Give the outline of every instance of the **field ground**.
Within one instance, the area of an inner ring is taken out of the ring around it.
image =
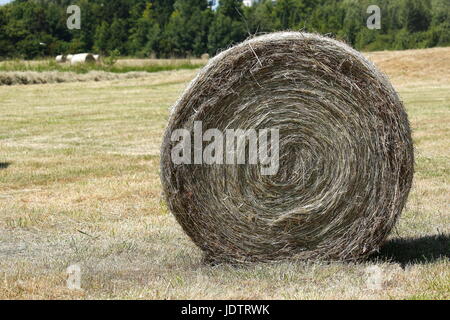
[[[163,203],[159,178],[159,148],[169,109],[196,70],[167,71],[151,74],[147,78],[113,81],[0,87],[0,299],[95,299],[99,298],[186,299],[279,299],[450,299],[450,148],[450,49],[434,49],[370,54],[380,68],[388,73],[406,105],[414,132],[417,168],[413,190],[402,217],[380,254],[363,264],[288,262],[276,264],[258,264],[250,267],[210,266],[202,264],[200,252],[185,235]],[[72,291],[66,288],[66,267],[76,263],[81,267],[82,291]],[[368,266],[382,269],[380,287],[367,286]]]

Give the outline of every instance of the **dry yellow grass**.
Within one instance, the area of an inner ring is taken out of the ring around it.
[[[427,82],[427,85],[434,85],[438,84],[447,85],[450,81],[450,47],[440,48],[423,49],[400,51],[387,51],[366,53],[365,55],[374,62],[382,70],[389,75],[391,80],[396,87],[407,85],[409,86],[416,85],[420,86]]]
[[[0,299],[89,299],[106,298],[175,299],[221,298],[226,299],[378,299],[382,298],[395,299],[450,299],[450,236],[448,201],[450,186],[450,85],[448,68],[441,63],[450,60],[450,49],[429,49],[440,53],[437,58],[426,51],[373,53],[371,58],[385,70],[398,88],[410,115],[416,144],[417,170],[414,187],[406,209],[395,231],[379,256],[363,264],[284,263],[269,265],[262,264],[238,268],[225,265],[213,267],[201,264],[201,253],[184,234],[162,201],[159,177],[159,147],[169,108],[196,72],[187,70],[153,74],[143,79],[119,80],[99,82],[0,87]],[[66,268],[73,263],[80,264],[82,272],[82,291],[72,291],[66,288]],[[367,267],[380,266],[383,276],[377,289],[367,286]],[[422,69],[416,68],[414,56],[421,61],[428,55],[432,57]],[[412,75],[401,73],[407,59],[411,61]]]

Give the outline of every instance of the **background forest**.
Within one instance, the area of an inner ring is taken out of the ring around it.
[[[59,54],[92,51],[108,55],[113,52],[124,56],[147,57],[174,57],[199,56],[205,53],[213,55],[218,51],[244,39],[251,35],[286,29],[316,32],[344,40],[357,49],[366,51],[411,49],[450,45],[450,9],[449,0],[278,0],[263,0],[250,7],[244,6],[241,0],[221,0],[218,11],[211,10],[206,0],[23,0],[16,0],[4,6],[0,6],[0,59],[11,58],[22,58],[29,59]],[[76,3],[81,9],[81,30],[68,30],[66,23],[68,18],[67,7]],[[367,7],[374,4],[381,8],[381,30],[371,30],[365,25],[368,18]]]

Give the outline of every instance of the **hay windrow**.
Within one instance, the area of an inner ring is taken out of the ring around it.
[[[122,74],[100,71],[91,71],[85,74],[78,74],[74,72],[70,72],[48,71],[44,72],[28,71],[9,71],[5,72],[0,72],[0,85],[20,85],[43,84],[55,83],[76,82],[101,81],[141,78],[146,77],[151,73],[143,72],[130,72]]]
[[[414,167],[413,147],[408,119],[402,103],[387,78],[358,52],[340,42],[317,35],[297,32],[283,32],[256,37],[223,52],[211,60],[192,82],[174,106],[164,138],[161,153],[161,180],[169,208],[190,238],[202,249],[208,261],[242,263],[260,261],[275,261],[288,258],[357,261],[376,251],[386,238],[400,215],[405,204],[412,182]],[[172,130],[183,128],[192,130],[194,121],[202,121],[204,130],[215,128],[224,131],[228,128],[251,129],[278,128],[280,133],[280,169],[275,176],[262,176],[258,165],[175,165],[171,160],[171,151],[175,144],[171,139]]]

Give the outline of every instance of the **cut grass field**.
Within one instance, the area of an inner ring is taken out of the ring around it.
[[[450,299],[450,212],[449,208],[450,174],[450,49],[436,49],[370,54],[371,58],[388,73],[405,103],[412,125],[416,151],[417,170],[413,189],[406,208],[396,228],[379,254],[363,264],[294,262],[236,267],[227,265],[211,266],[202,264],[201,253],[186,236],[167,209],[162,199],[159,177],[159,149],[163,131],[168,118],[168,110],[197,71],[193,70],[166,71],[151,74],[142,79],[118,80],[99,82],[0,87],[0,299],[78,299],[119,298],[132,299],[366,299]],[[73,263],[81,266],[81,291],[72,291],[66,288],[66,268]],[[368,266],[381,268],[382,277],[378,287],[368,287]],[[409,71],[405,73],[405,60]]]

